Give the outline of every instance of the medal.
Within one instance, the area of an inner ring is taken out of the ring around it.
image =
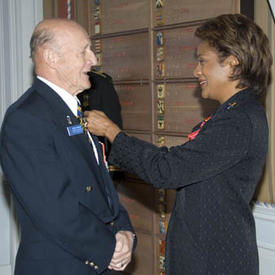
[[[165,85],[163,84],[158,84],[157,87],[157,96],[160,100],[161,99],[165,98]]]
[[[72,125],[72,122],[70,116],[65,117],[67,118],[67,121],[69,125]]]
[[[162,8],[163,6],[163,0],[156,0],[156,8]]]
[[[162,130],[163,129],[165,128],[164,120],[164,116],[162,115],[158,115],[157,120],[157,128]]]
[[[237,103],[235,102],[231,103],[229,103],[226,109],[229,110],[236,107]]]
[[[162,62],[156,65],[156,73],[158,78],[163,78],[165,75],[165,66],[163,62]]]
[[[95,27],[94,32],[95,30],[95,34],[99,34],[100,32],[100,26],[99,22],[97,22],[94,27]]]
[[[97,66],[101,66],[102,64],[102,57],[101,53],[96,53],[95,55],[97,59]]]
[[[162,46],[163,44],[163,33],[162,32],[158,32],[156,36],[157,46]]]
[[[86,118],[81,117],[80,120],[80,124],[82,128],[85,133],[88,131],[88,127],[86,126],[88,126],[88,122],[87,122]]]
[[[165,137],[163,136],[161,136],[159,137],[157,143],[159,148],[160,147],[165,146],[166,140],[165,142]]]
[[[159,27],[159,25],[163,25],[164,23],[163,16],[163,12],[162,11],[158,11],[156,15],[156,23]]]
[[[164,99],[158,99],[157,108],[157,113],[160,114],[164,114],[165,108]]]
[[[164,270],[165,268],[165,257],[164,256],[160,256],[159,260],[160,258],[160,266],[159,264],[160,269]]]
[[[157,48],[157,50],[156,57],[157,61],[163,61],[164,59],[164,48],[162,47],[161,47]]]
[[[95,53],[101,53],[101,40],[97,39],[99,40],[95,40],[94,42],[95,48]]]

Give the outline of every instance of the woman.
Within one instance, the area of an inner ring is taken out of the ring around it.
[[[190,274],[194,275],[203,274],[253,275],[259,274],[258,259],[254,219],[249,205],[263,169],[268,145],[268,127],[264,108],[259,104],[259,99],[264,96],[271,81],[271,68],[272,60],[267,37],[257,25],[243,15],[233,14],[219,16],[206,22],[197,29],[195,34],[201,41],[197,50],[198,62],[193,75],[198,78],[202,92],[202,97],[220,101],[220,106],[212,117],[196,126],[186,143],[169,149],[165,147],[160,148],[133,137],[129,137],[100,112],[87,113],[87,122],[90,131],[98,135],[105,135],[113,144],[110,159],[114,164],[137,175],[157,188],[172,188],[177,190],[176,200],[168,228],[166,247],[166,270],[168,275]]]

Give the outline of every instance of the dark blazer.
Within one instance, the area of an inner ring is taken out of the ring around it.
[[[239,92],[219,107],[214,115],[201,129],[195,139],[179,146],[158,148],[150,144],[128,136],[122,132],[114,139],[110,160],[116,165],[136,174],[142,179],[158,188],[171,188],[177,190],[175,205],[170,220],[167,234],[166,253],[166,263],[167,275],[195,275],[204,274],[213,275],[217,274],[232,275],[258,275],[258,258],[254,219],[249,205],[263,169],[268,145],[268,127],[264,109],[258,102],[250,88]]]
[[[85,106],[85,110],[98,110],[102,111],[115,123],[121,128],[122,128],[121,108],[118,95],[114,87],[113,82],[111,76],[104,73],[92,71],[89,73],[89,77],[91,84],[91,88],[82,92],[78,96],[81,102],[83,102]],[[87,94],[87,103],[84,98]]]
[[[115,233],[120,230],[133,230],[126,211],[120,204],[117,194],[103,161],[99,145],[94,136],[100,160],[99,166],[97,163],[87,137],[85,134],[69,136],[67,130],[70,119],[73,125],[80,124],[72,112],[60,97],[42,81],[35,79],[33,86],[16,102],[7,110],[2,126],[0,144],[2,167],[14,197],[16,210],[21,227],[21,241],[17,256],[15,275],[77,275],[100,274],[105,272],[112,257],[115,245]]]
[[[122,129],[121,105],[120,104],[118,95],[113,85],[112,78],[108,75],[104,73],[92,71],[89,73],[89,77],[91,84],[91,88],[84,91],[77,96],[81,102],[84,111],[94,110],[98,110],[104,112],[108,117],[110,119]],[[111,143],[104,137],[98,137],[101,142],[105,144],[106,155],[108,159],[111,148]]]

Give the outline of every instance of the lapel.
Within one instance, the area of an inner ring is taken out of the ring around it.
[[[100,171],[102,180],[103,180],[104,191],[110,198],[112,202],[113,211],[116,216],[119,210],[119,206],[117,202],[119,201],[116,190],[115,191],[114,185],[107,169],[103,158],[103,154],[102,147],[99,142],[97,137],[93,135],[91,135],[93,139],[97,149],[98,154]]]
[[[230,111],[229,112],[233,109],[242,104],[245,104],[247,101],[252,100],[257,100],[257,98],[255,94],[251,88],[247,88],[240,91],[235,94],[221,105],[219,107],[215,113],[226,112]]]
[[[69,117],[73,125],[79,124],[78,120],[67,105],[58,94],[54,91],[47,85],[43,82],[38,79],[35,79],[33,87],[36,92],[47,101],[52,111],[50,115],[54,124],[56,124],[59,128],[64,129],[67,135],[67,127],[71,125],[69,125],[67,117]],[[94,169],[93,169],[96,173],[99,181],[100,177],[100,173],[96,168],[97,164],[94,155],[91,150],[88,140],[87,136],[84,134],[78,134],[80,135],[71,136],[70,139],[74,146],[78,148],[82,154],[81,154],[86,160]]]
[[[73,146],[77,148],[81,153],[80,155],[84,158],[97,180],[99,186],[107,203],[105,185],[110,190],[113,185],[109,176],[104,164],[101,151],[96,137],[93,137],[97,150],[99,158],[99,166],[96,160],[91,145],[88,140],[88,136],[85,134],[78,134],[80,135],[70,136],[70,140]],[[75,116],[67,105],[59,95],[47,85],[43,82],[36,78],[33,85],[34,90],[42,97],[47,101],[51,110],[50,116],[54,124],[59,128],[64,129],[64,132],[67,136],[67,127],[70,126],[68,122],[68,118],[69,116],[73,126],[74,125],[79,124],[79,120]],[[111,198],[113,202],[114,209],[114,213],[117,213],[118,208],[113,190],[111,192]]]

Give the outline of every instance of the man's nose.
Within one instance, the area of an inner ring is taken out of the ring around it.
[[[92,50],[91,51],[90,49],[88,58],[91,63],[92,67],[93,66],[97,65],[98,61],[97,63],[97,58]]]

